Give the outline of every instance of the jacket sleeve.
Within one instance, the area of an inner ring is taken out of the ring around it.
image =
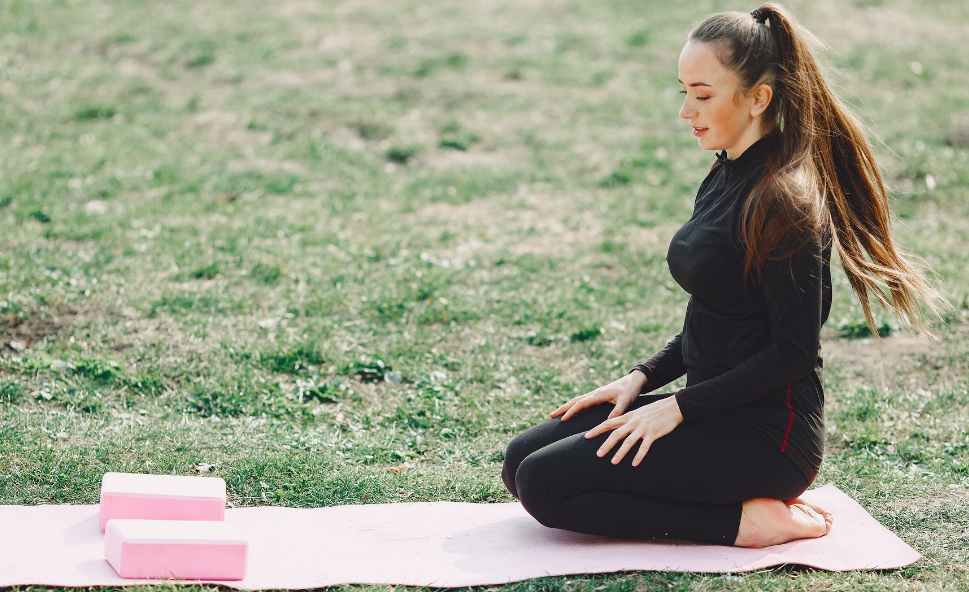
[[[640,394],[655,390],[673,381],[686,373],[686,368],[683,360],[681,340],[682,340],[682,332],[674,337],[661,349],[644,362],[635,366],[630,372],[637,370],[641,371],[648,378]]]
[[[756,400],[813,371],[816,366],[820,349],[820,330],[822,322],[823,293],[826,288],[825,274],[828,254],[823,251],[819,241],[812,241],[789,259],[766,262],[757,279],[766,307],[772,340],[771,344],[732,369],[709,380],[688,387],[677,394],[677,400],[685,421],[703,417]]]

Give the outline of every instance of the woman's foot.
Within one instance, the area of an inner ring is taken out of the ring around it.
[[[778,499],[757,498],[744,501],[739,531],[734,545],[744,547],[762,547],[784,543],[797,539],[822,537],[830,531],[832,523],[832,514],[799,498],[787,504]]]

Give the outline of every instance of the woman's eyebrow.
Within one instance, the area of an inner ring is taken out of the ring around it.
[[[711,87],[712,89],[712,85],[709,84],[704,82],[696,82],[688,85],[690,87],[697,87],[702,86]],[[682,84],[683,84],[682,80],[677,80]]]

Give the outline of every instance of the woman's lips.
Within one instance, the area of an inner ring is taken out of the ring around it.
[[[700,128],[694,127],[693,130],[693,135],[698,137],[705,133],[708,129],[709,128]]]

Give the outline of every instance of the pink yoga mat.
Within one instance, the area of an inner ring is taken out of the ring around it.
[[[315,509],[264,507],[226,510],[225,518],[249,541],[249,564],[245,580],[223,584],[242,589],[302,589],[349,583],[399,584],[440,587],[457,587],[505,583],[543,576],[640,570],[707,572],[740,572],[784,564],[797,564],[833,571],[896,568],[913,563],[921,556],[871,517],[860,505],[831,485],[807,492],[804,499],[824,506],[835,514],[832,533],[819,539],[796,541],[774,547],[755,549],[675,543],[627,541],[572,533],[541,526],[516,503],[482,504],[444,502],[341,506]],[[25,585],[84,586],[133,584],[118,577],[103,557],[103,537],[98,524],[98,506],[0,506],[0,586]]]

